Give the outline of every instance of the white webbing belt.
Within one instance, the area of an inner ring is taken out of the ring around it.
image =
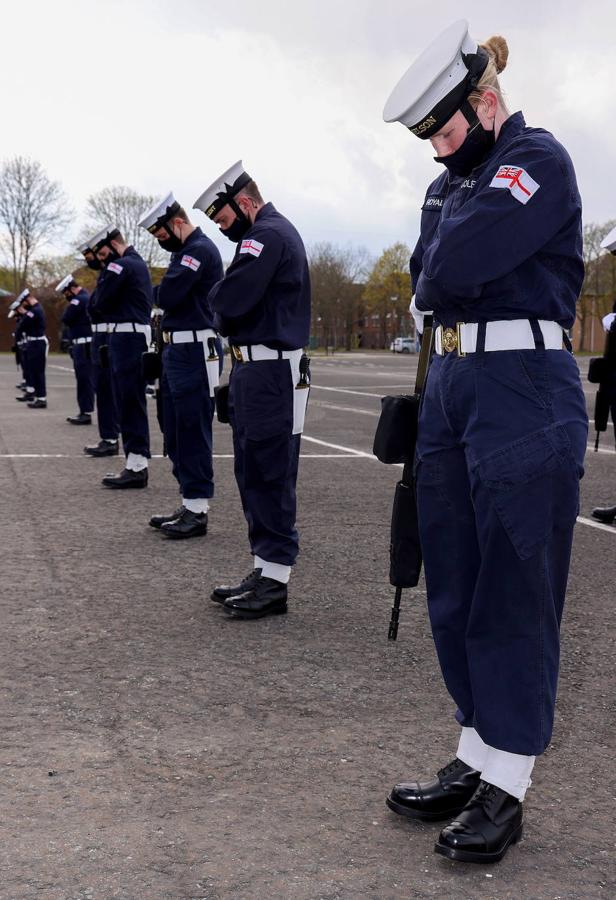
[[[92,328],[94,332],[99,333],[106,333],[114,328],[112,323],[92,323]]]
[[[130,322],[125,322],[121,323],[109,323],[110,330],[114,333],[128,333],[133,332],[145,334],[146,336],[151,334],[151,326],[146,324]]]
[[[208,343],[208,339],[216,339],[217,333],[212,329],[204,329],[200,330],[192,330],[168,332],[163,332],[163,340],[168,344],[197,343],[201,343],[203,348],[210,397],[214,397],[215,390],[219,385],[219,359],[218,355],[214,356],[210,358]]]
[[[232,349],[233,356],[238,359],[236,351],[241,352],[241,361],[245,362],[252,361],[272,360],[282,358],[298,363],[303,353],[303,349],[289,350],[279,351],[260,344],[247,346],[249,345],[234,346]]]
[[[92,341],[92,337],[79,337],[81,338],[76,338],[72,339],[72,343],[75,344],[84,344],[89,343]]]
[[[530,321],[527,319],[494,321],[486,323],[485,352],[513,350],[537,349]],[[435,330],[435,351],[439,356],[455,350],[461,355],[476,352],[478,328],[478,323],[457,323],[456,328],[445,328],[439,325]],[[544,339],[545,349],[552,350],[563,350],[563,329],[558,323],[545,320],[537,320]]]

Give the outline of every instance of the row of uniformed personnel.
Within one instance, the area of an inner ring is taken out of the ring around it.
[[[207,188],[195,203],[237,247],[225,276],[218,247],[191,220],[172,194],[154,205],[139,222],[171,256],[169,266],[159,286],[153,291],[147,264],[116,227],[108,226],[79,248],[88,266],[100,272],[91,296],[68,274],[56,287],[69,301],[62,321],[68,330],[78,387],[79,415],[68,420],[78,424],[89,422],[96,394],[101,441],[84,451],[94,456],[117,455],[120,434],[126,461],[122,472],[103,477],[103,486],[115,490],[147,487],[150,450],[146,387],[153,354],[161,357],[159,411],[166,447],[181,496],[179,507],[169,514],[152,516],[149,524],[171,539],[206,535],[210,500],[213,496],[212,424],[223,361],[221,335],[228,339],[232,364],[228,389],[220,389],[219,406],[224,420],[223,405],[233,430],[234,466],[254,561],[252,571],[236,585],[215,587],[211,597],[233,618],[253,618],[287,612],[287,585],[298,551],[296,492],[300,440],[309,390],[308,362],[303,352],[310,330],[310,283],[305,248],[295,227],[262,197],[257,186],[239,161]],[[42,308],[26,290],[18,305],[30,339],[46,351]],[[159,353],[146,353],[152,342],[152,320],[162,341],[156,342]],[[46,403],[45,390],[38,382],[34,387],[37,405]],[[25,377],[30,387],[30,352]]]

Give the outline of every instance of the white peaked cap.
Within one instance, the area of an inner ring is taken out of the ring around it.
[[[249,183],[252,179],[245,171],[241,160],[239,160],[214,181],[198,198],[192,208],[202,210],[209,218],[213,218],[245,185]]]
[[[489,60],[489,55],[469,34],[467,20],[458,20],[443,31],[411,65],[394,88],[384,107],[383,117],[386,122],[400,122],[419,137],[427,138],[438,131],[454,114],[476,86]]]
[[[60,281],[55,288],[56,292],[61,293],[75,283],[72,274],[69,274]]]
[[[610,252],[616,252],[616,226],[608,233],[602,241],[600,245],[602,249],[608,250]]]
[[[26,288],[17,296],[16,300],[18,303],[19,306],[23,300],[27,299],[28,296],[30,296],[30,290]]]
[[[100,231],[91,238],[89,243],[90,247],[89,247],[93,252],[110,239],[120,233],[116,226],[108,226]]]
[[[169,192],[167,196],[162,200],[157,201],[145,214],[138,224],[141,227],[152,233],[163,225],[181,208],[179,203],[175,199],[173,193]]]
[[[12,301],[10,305],[9,304],[8,318],[12,318],[16,315],[16,311],[20,304],[20,301],[16,299],[16,300]]]

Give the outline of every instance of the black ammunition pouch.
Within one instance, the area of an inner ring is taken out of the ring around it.
[[[215,405],[217,418],[220,423],[225,424],[230,424],[229,413],[229,384],[215,388]]]
[[[379,461],[388,464],[412,463],[414,456],[416,442],[420,400],[420,395],[387,396],[381,399],[382,407],[374,438],[373,452]]]
[[[110,369],[109,353],[109,349],[107,344],[101,344],[98,349],[98,358],[99,364],[102,369]]]
[[[593,384],[600,384],[605,381],[609,374],[609,361],[604,357],[590,358],[588,373],[588,381]]]

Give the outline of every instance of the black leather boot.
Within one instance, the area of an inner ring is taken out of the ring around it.
[[[429,782],[408,782],[395,785],[385,803],[392,811],[410,818],[431,821],[447,820],[462,811],[476,790],[480,780],[480,772],[471,768],[457,758],[437,773],[437,777]]]
[[[171,521],[165,521],[160,528],[161,533],[172,539],[184,539],[199,536],[203,536],[207,534],[208,517],[208,513],[195,513],[184,507],[179,516]]]
[[[616,517],[616,505],[611,507],[603,508],[599,507],[592,510],[592,517],[605,524],[612,525]]]
[[[38,398],[33,400],[33,402],[28,402],[28,408],[33,409],[47,409],[47,401]]]
[[[165,515],[155,515],[150,518],[149,525],[154,528],[160,529],[163,524],[177,519],[182,513],[185,507],[181,506],[172,513]]]
[[[67,417],[66,421],[73,425],[88,425],[92,424],[92,419],[90,414],[84,413],[80,413],[76,416],[71,416]]]
[[[501,860],[509,847],[521,838],[523,830],[523,814],[521,801],[496,786],[481,780],[476,791],[462,812],[448,825],[442,831],[434,848],[435,852],[457,861],[480,863],[493,863]]]
[[[238,585],[234,586],[223,585],[215,587],[211,595],[211,601],[222,604],[230,597],[241,594],[251,589],[256,583],[261,575],[262,568],[254,568]]]
[[[233,595],[225,600],[223,608],[230,617],[241,619],[255,619],[270,615],[283,614],[287,612],[287,585],[275,580],[260,575],[253,586],[239,594]]]
[[[139,471],[134,471],[126,468],[119,474],[109,474],[102,479],[102,484],[107,487],[117,489],[145,488],[148,483],[148,472],[147,468]]]
[[[34,394],[30,392],[24,392],[24,395],[14,398],[19,402],[33,402],[35,399]]]
[[[119,445],[118,441],[111,441],[102,439],[98,444],[84,447],[84,453],[85,453],[94,457],[117,456],[119,452]]]

